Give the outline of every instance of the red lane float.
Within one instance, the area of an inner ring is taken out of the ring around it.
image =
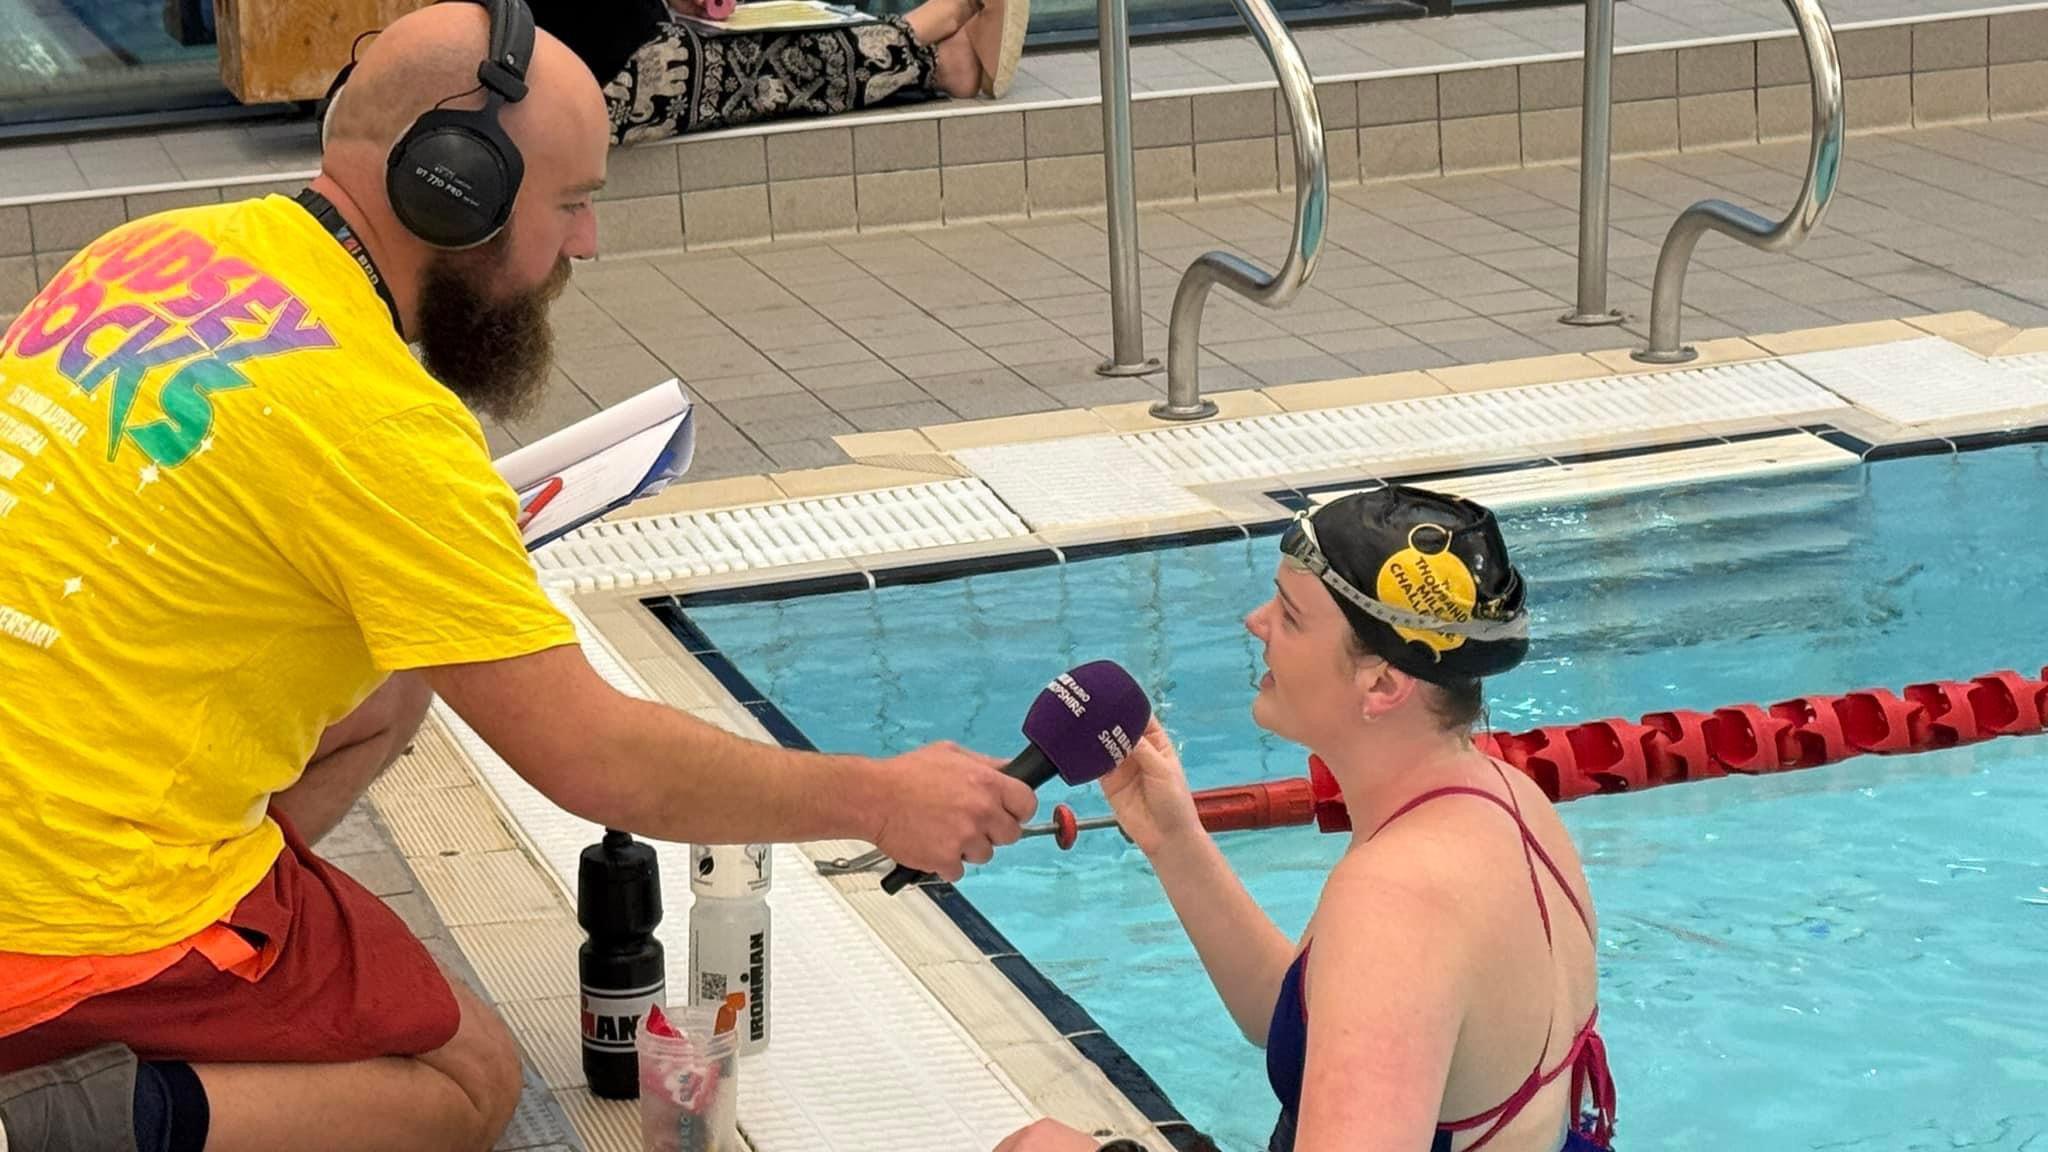
[[[1738,703],[1709,713],[1665,712],[1644,716],[1640,722],[1605,720],[1483,737],[1479,746],[1530,776],[1556,801],[1737,774],[1762,774],[1816,767],[1863,755],[1895,755],[1959,746],[1997,737],[2041,733],[2048,708],[2048,668],[2034,679],[2006,669],[1963,682],[1943,681],[1910,685],[1899,694],[1878,688],[1835,696],[1800,697],[1765,706]]]
[[[2048,727],[2048,667],[2037,678],[2004,669],[1968,680],[1912,684],[1899,693],[1876,688],[1835,696],[1804,696],[1764,706],[1739,703],[1710,712],[1671,711],[1648,714],[1636,721],[1614,719],[1479,736],[1478,748],[1531,777],[1554,802],[1735,775],[1755,775],[1816,767],[1863,755],[1899,755],[1972,744],[1998,737],[2036,734]],[[1320,758],[1310,755],[1308,776],[1203,790],[1194,794],[1203,825],[1212,832],[1313,824],[1325,832],[1349,831],[1352,824],[1336,781]],[[1062,848],[1072,846],[1069,832],[1057,838]]]

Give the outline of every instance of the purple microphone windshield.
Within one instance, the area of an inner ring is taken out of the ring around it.
[[[1148,700],[1137,682],[1115,662],[1103,660],[1080,665],[1054,679],[1036,698],[1023,724],[1023,734],[1044,753],[1068,785],[1084,785],[1114,770],[1141,738],[1152,716]]]

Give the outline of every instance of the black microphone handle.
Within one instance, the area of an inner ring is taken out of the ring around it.
[[[1035,744],[1027,744],[1026,748],[1000,769],[1003,774],[1021,781],[1035,791],[1044,784],[1057,776],[1057,769],[1047,755]],[[883,880],[881,886],[885,893],[893,895],[908,885],[930,879],[933,874],[898,865]]]

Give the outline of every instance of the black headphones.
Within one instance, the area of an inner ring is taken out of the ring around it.
[[[387,196],[397,218],[412,234],[430,245],[450,249],[470,248],[493,239],[508,222],[523,176],[523,157],[497,121],[502,105],[521,101],[527,94],[526,76],[534,48],[535,24],[526,0],[484,0],[491,16],[489,54],[476,71],[485,96],[483,108],[470,110],[435,107],[412,123],[388,155],[386,178]],[[355,64],[353,60],[337,74],[325,99],[329,107]]]

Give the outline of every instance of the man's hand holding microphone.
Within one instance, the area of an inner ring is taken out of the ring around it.
[[[983,792],[987,807],[974,804],[975,797],[944,792],[940,779],[945,771],[931,772],[928,812],[937,813],[946,829],[935,838],[899,845],[876,838],[875,845],[899,863],[881,884],[892,895],[911,883],[935,874],[952,882],[965,872],[960,859],[986,864],[995,846],[1013,843],[1021,836],[1020,824],[1036,811],[1035,789],[1058,776],[1069,785],[1086,784],[1111,772],[1129,756],[1151,723],[1151,708],[1143,690],[1125,670],[1111,661],[1096,661],[1076,667],[1054,679],[1037,695],[1022,727],[1028,746],[1006,764],[944,745],[946,762],[957,763],[962,755],[972,759],[971,771],[955,774]],[[887,820],[881,836],[891,836],[917,817],[906,805],[901,820]],[[914,851],[931,850],[930,856],[905,856],[899,847]],[[943,856],[955,847],[961,849],[958,857]]]
[[[880,808],[880,823],[869,838],[875,846],[900,863],[954,882],[963,876],[965,862],[988,863],[996,847],[1018,841],[1021,825],[1036,812],[1037,798],[1031,786],[1003,771],[1003,761],[945,742],[932,744],[881,762],[882,782],[889,801]]]

